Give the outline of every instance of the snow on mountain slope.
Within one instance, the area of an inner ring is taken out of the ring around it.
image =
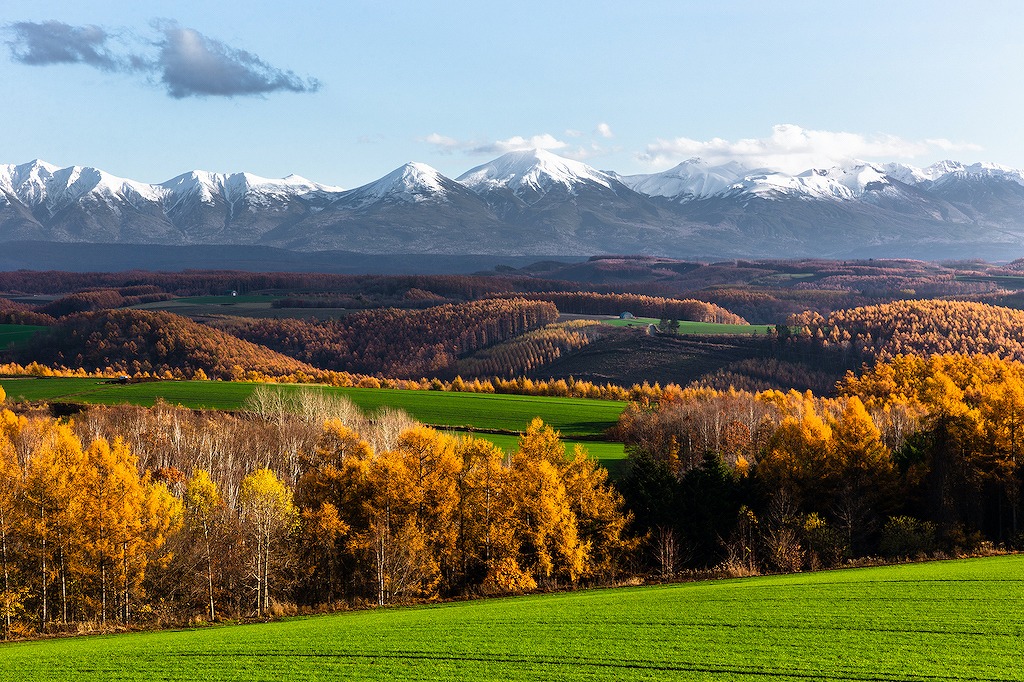
[[[195,170],[175,177],[159,185],[165,192],[172,206],[189,198],[194,198],[204,203],[211,203],[218,197],[231,204],[246,198],[252,200],[258,197],[269,198],[277,198],[318,193],[327,194],[341,194],[342,188],[318,184],[296,175],[290,175],[282,179],[269,179],[247,173],[222,174],[199,170]]]
[[[394,201],[415,203],[442,198],[452,189],[453,181],[443,176],[435,169],[423,163],[409,162],[375,181],[347,192],[342,200],[345,205],[355,208],[362,208],[380,201]]]
[[[680,202],[717,196],[745,194],[771,199],[787,196],[832,200],[849,200],[861,197],[865,192],[883,189],[890,184],[883,169],[873,165],[861,162],[825,169],[811,169],[795,175],[769,169],[749,169],[734,161],[715,166],[699,158],[693,158],[661,173],[622,177],[622,182],[636,191],[649,196],[665,197]]]
[[[277,180],[264,178],[248,173],[221,174],[194,170],[160,184],[149,184],[118,177],[95,168],[78,166],[62,168],[37,159],[26,164],[14,165],[0,165],[0,191],[8,193],[27,206],[32,207],[43,205],[53,212],[86,198],[106,202],[124,200],[133,205],[143,202],[165,203],[170,207],[188,196],[207,203],[214,201],[215,196],[233,204],[241,198],[302,196],[315,193],[341,194],[341,188],[318,184],[296,175]]]
[[[95,168],[76,166],[61,168],[39,160],[19,165],[0,165],[0,190],[10,193],[25,205],[31,207],[43,205],[52,214],[86,197],[107,203],[124,200],[133,205],[139,202],[159,202],[163,194],[159,187],[118,177]]]
[[[847,166],[839,166],[828,169],[811,169],[796,175],[791,175],[781,172],[766,172],[748,175],[728,190],[733,193],[745,193],[766,198],[776,198],[782,196],[829,200],[851,200],[859,198],[869,191],[878,191],[892,184],[882,170],[870,164],[857,162]]]
[[[973,180],[992,179],[1013,181],[1024,186],[1024,170],[1015,169],[997,164],[989,163],[977,163],[969,165],[954,161],[945,160],[924,168],[920,168],[904,164],[894,163],[886,164],[882,167],[888,175],[904,183],[915,185],[948,181],[952,179],[965,180]]]
[[[996,165],[944,162],[922,169],[907,165],[854,162],[795,174],[691,159],[660,173],[622,177],[545,151],[509,152],[452,180],[425,164],[409,163],[373,182],[348,191],[293,176],[274,180],[247,173],[188,172],[156,185],[117,177],[96,168],[76,166],[62,168],[40,161],[0,167],[0,242],[27,241],[141,244],[225,244],[274,246],[298,250],[344,249],[369,253],[536,253],[540,254],[649,253],[697,256],[892,254],[952,257],[999,256],[1024,248],[1024,172]]]
[[[509,152],[488,163],[475,167],[457,178],[459,183],[478,193],[482,193],[498,189],[507,189],[518,197],[542,197],[556,187],[561,187],[573,195],[580,185],[592,184],[611,189],[619,182],[614,178],[583,163],[558,156],[545,150],[529,150]]]
[[[715,166],[697,156],[661,173],[626,176],[620,176],[619,180],[628,187],[642,194],[649,196],[665,197],[680,200],[709,197],[726,191],[752,171],[735,161]]]

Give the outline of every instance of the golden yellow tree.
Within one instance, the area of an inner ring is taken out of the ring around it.
[[[496,555],[513,556],[517,553],[508,551],[508,544],[511,533],[507,506],[501,503],[502,491],[507,477],[503,462],[505,455],[503,451],[492,443],[482,439],[467,437],[459,440],[456,451],[461,463],[458,480],[458,505],[457,518],[459,563],[463,579],[469,581],[479,573],[488,574]]]
[[[562,474],[570,507],[576,518],[580,540],[589,547],[588,563],[584,573],[613,577],[621,559],[637,545],[636,541],[626,537],[626,531],[630,518],[624,510],[624,499],[608,481],[608,471],[591,458],[583,447],[577,443],[574,449],[573,457],[566,462]]]
[[[105,624],[109,605],[117,603],[117,611],[123,622],[130,620],[130,593],[140,566],[146,562],[139,556],[145,554],[143,519],[146,491],[139,475],[137,461],[126,444],[119,438],[112,444],[102,437],[93,441],[86,450],[87,468],[83,471],[82,484],[87,493],[86,546],[98,585],[99,612],[101,624]]]
[[[248,532],[249,543],[253,561],[253,576],[256,581],[256,598],[257,614],[266,615],[270,607],[271,579],[273,575],[271,564],[276,562],[276,547],[291,531],[296,525],[298,517],[290,489],[269,469],[259,469],[245,477],[241,483],[239,494],[240,517]]]
[[[220,492],[207,471],[203,469],[196,469],[186,485],[184,500],[187,528],[202,539],[208,598],[209,616],[211,622],[216,619],[213,566],[214,566],[213,543],[217,525],[224,505]]]
[[[303,552],[305,553],[305,578],[312,591],[332,602],[340,589],[341,572],[347,548],[344,539],[353,527],[363,528],[367,525],[364,505],[367,487],[367,473],[373,458],[373,452],[369,444],[357,433],[337,419],[329,419],[325,423],[312,451],[300,458],[301,474],[296,485],[295,502],[300,511]]]
[[[23,490],[22,471],[16,451],[6,429],[0,427],[0,562],[3,574],[3,591],[0,595],[0,609],[3,613],[5,638],[10,635],[12,619],[21,613],[23,606],[23,590],[15,586],[15,573],[17,565],[12,554],[17,527],[21,518],[19,507],[19,499]],[[4,414],[0,419],[5,422],[10,422]]]
[[[564,448],[556,432],[535,418],[519,442],[519,450],[512,456],[508,491],[521,544],[519,564],[530,571],[536,579],[550,583],[562,575],[573,583],[584,573],[590,547],[579,539],[577,524],[557,463],[565,462]]]
[[[458,483],[462,464],[456,455],[457,439],[427,427],[417,426],[403,432],[398,441],[398,451],[402,453],[412,477],[412,483],[417,491],[416,525],[424,535],[430,553],[437,566],[440,575],[450,588],[456,580],[455,572],[459,563],[457,558],[459,534],[458,521],[459,496]]]
[[[430,597],[435,595],[439,579],[438,565],[429,548],[429,538],[418,517],[418,511],[424,503],[423,491],[418,484],[418,472],[410,468],[413,457],[399,449],[378,452],[366,469],[363,506],[363,516],[367,524],[353,539],[353,547],[369,559],[372,567],[371,574],[375,577],[377,602],[382,605],[400,597],[413,595]]]
[[[70,424],[47,419],[39,421],[29,427],[38,431],[31,437],[37,445],[31,451],[25,474],[25,502],[27,506],[26,530],[38,570],[38,591],[40,627],[44,630],[51,619],[49,604],[51,597],[51,584],[55,576],[58,581],[61,620],[67,623],[69,600],[68,592],[69,574],[84,563],[83,548],[84,523],[88,518],[86,511],[86,489],[81,483],[87,464],[81,443],[74,433]]]

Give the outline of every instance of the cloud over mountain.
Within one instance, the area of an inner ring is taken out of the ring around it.
[[[439,152],[451,154],[456,152],[474,155],[485,155],[502,154],[513,151],[520,151],[532,149],[559,150],[567,148],[569,144],[548,133],[539,134],[528,137],[518,135],[494,141],[461,140],[434,132],[422,140],[436,147]]]
[[[890,158],[912,159],[936,151],[977,151],[981,147],[967,143],[957,143],[944,139],[908,140],[889,134],[870,135],[807,129],[791,124],[774,125],[770,135],[762,138],[748,138],[731,141],[719,138],[703,141],[682,137],[671,139],[659,139],[648,145],[638,158],[654,166],[664,166],[694,157],[699,157],[712,163],[721,164],[736,161],[748,168],[763,167],[793,172],[812,167],[826,167],[857,159]]]

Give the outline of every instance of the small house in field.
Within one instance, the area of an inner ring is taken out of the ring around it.
[[[623,312],[619,315],[619,319],[627,320],[631,320],[636,318],[635,317],[632,313],[628,312]]]

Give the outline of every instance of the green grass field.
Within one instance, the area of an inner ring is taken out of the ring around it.
[[[6,348],[11,345],[19,346],[28,342],[37,333],[46,329],[44,326],[26,325],[0,324],[0,349]]]
[[[741,335],[766,334],[771,327],[770,325],[743,325],[712,323],[689,321],[680,321],[679,334],[700,335]],[[661,321],[656,318],[646,318],[620,319],[616,318],[601,321],[605,324],[617,327],[640,327],[645,328],[650,324],[656,325]]]
[[[11,680],[57,680],[561,680],[1024,680],[1024,556],[1002,557],[661,586],[600,590],[346,613],[263,624],[15,643],[0,646],[0,667]]]
[[[462,426],[485,429],[524,430],[534,416],[540,416],[546,423],[559,430],[566,438],[599,436],[616,422],[625,405],[621,402],[570,398],[377,389],[321,387],[326,391],[347,396],[365,411],[373,411],[385,406],[403,409],[421,422],[442,426]],[[242,406],[257,384],[240,382],[167,381],[123,385],[105,384],[96,379],[64,378],[18,378],[0,380],[10,399],[17,399],[109,404],[127,403],[150,406],[159,398],[191,408],[236,409]],[[284,385],[283,390],[298,390],[300,386]]]
[[[608,470],[612,478],[617,478],[625,474],[627,463],[624,444],[619,442],[597,441],[582,441],[566,439],[564,443],[567,455],[571,456],[577,443],[581,445],[587,450],[589,456],[597,461]],[[518,436],[499,434],[477,433],[472,436],[490,441],[508,453],[513,452],[518,449]],[[461,435],[461,432],[450,432],[454,435]]]

